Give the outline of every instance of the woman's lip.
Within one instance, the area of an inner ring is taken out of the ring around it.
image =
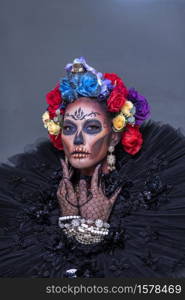
[[[86,158],[90,153],[79,152],[77,153],[78,152],[72,154],[73,158],[78,158],[78,159],[82,158]]]
[[[75,151],[71,153],[71,155],[78,154],[91,154],[89,152],[85,152],[81,151],[83,152],[79,151]]]
[[[80,146],[72,148],[75,149],[70,153],[72,154],[81,153],[85,153],[89,154],[88,150],[84,147],[83,146]]]

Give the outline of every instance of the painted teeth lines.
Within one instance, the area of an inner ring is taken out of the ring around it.
[[[76,147],[74,150],[74,152],[77,152],[88,153],[88,152],[85,148],[81,147],[76,148],[78,147]]]
[[[73,157],[76,158],[83,158],[87,157],[89,153],[88,152],[87,150],[82,147],[78,147],[77,149],[77,146],[74,150]]]
[[[88,154],[82,153],[77,153],[73,154],[73,157],[76,158],[84,158],[88,156]]]

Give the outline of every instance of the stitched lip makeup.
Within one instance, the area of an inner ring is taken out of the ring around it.
[[[74,157],[72,158],[77,158],[79,159],[88,157],[89,153],[90,154],[85,148],[81,147],[76,147],[72,153],[70,154]]]

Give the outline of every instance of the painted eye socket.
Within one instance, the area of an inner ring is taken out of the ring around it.
[[[64,125],[63,127],[63,131],[62,129],[64,135],[71,135],[75,133],[76,129],[74,126],[70,125]]]
[[[95,125],[91,125],[86,128],[89,130],[95,130],[99,129],[99,126]]]
[[[84,131],[89,134],[95,134],[100,132],[101,130],[101,125],[97,124],[87,124],[89,125],[85,126]]]
[[[72,130],[71,129],[71,127],[69,126],[65,126],[64,125],[63,130],[68,131]]]

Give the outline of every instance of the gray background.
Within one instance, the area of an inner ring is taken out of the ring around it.
[[[152,107],[152,119],[170,123],[175,127],[185,128],[185,101],[184,97],[185,89],[184,80],[185,76],[185,60],[184,56],[185,40],[185,1],[174,0],[69,0],[1,0],[0,49],[1,54],[0,105],[0,144],[1,153],[0,160],[5,161],[10,155],[23,151],[25,145],[33,143],[38,137],[47,137],[47,133],[41,122],[41,114],[46,110],[45,93],[54,87],[58,79],[64,75],[63,67],[67,63],[72,61],[75,57],[84,56],[89,64],[103,72],[114,72],[120,75],[128,87],[134,87],[141,93],[147,97]]]

